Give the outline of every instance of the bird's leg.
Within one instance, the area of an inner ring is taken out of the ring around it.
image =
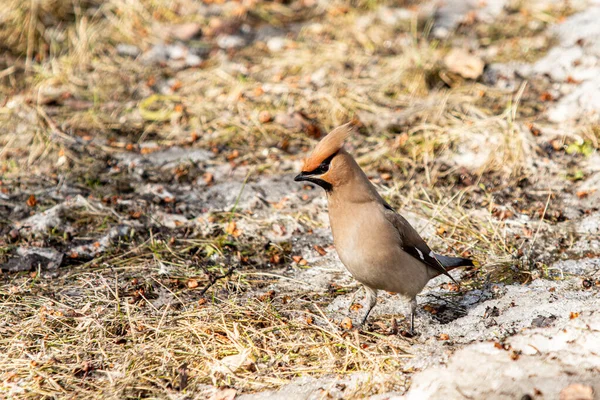
[[[416,298],[415,298],[410,301],[410,335],[413,336],[414,334],[414,321],[417,307],[417,303]]]
[[[367,306],[365,314],[361,322],[361,326],[364,325],[371,311],[377,302],[377,290],[369,287],[368,286],[364,286],[366,294],[366,306]]]
[[[354,304],[354,302],[358,293],[361,289],[360,286],[358,289],[353,292],[349,305],[349,311],[352,311],[352,307]]]

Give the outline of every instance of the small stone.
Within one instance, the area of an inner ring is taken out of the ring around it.
[[[266,111],[261,111],[259,114],[259,120],[261,123],[265,123],[270,122],[273,118],[270,112]]]
[[[14,242],[18,240],[20,236],[20,233],[18,229],[11,229],[9,232],[9,238],[11,242]]]
[[[197,55],[193,54],[188,54],[185,60],[186,65],[190,67],[195,67],[199,66],[202,62],[202,58]]]
[[[594,392],[592,387],[590,386],[575,383],[570,385],[566,387],[560,392],[559,399],[562,400],[594,400]]]
[[[284,49],[286,42],[285,44],[285,39],[281,37],[273,37],[268,40],[266,44],[270,52],[278,52]]]
[[[198,35],[201,31],[201,25],[197,23],[192,22],[190,23],[185,23],[177,25],[170,27],[170,34],[177,39],[184,41],[188,41]]]
[[[235,35],[223,35],[218,37],[216,41],[218,46],[222,49],[227,49],[240,48],[242,47],[247,43],[243,37]]]
[[[188,50],[185,47],[177,45],[172,45],[174,46],[168,46],[166,50],[167,54],[170,59],[177,60],[184,59]]]
[[[123,44],[119,44],[116,46],[116,50],[119,55],[124,56],[132,57],[132,58],[136,57],[141,53],[140,49],[136,46],[135,45]]]
[[[477,79],[482,75],[485,65],[485,63],[478,57],[473,55],[462,49],[457,49],[455,48],[450,51],[444,59],[444,63],[451,72],[454,72],[467,79]]]

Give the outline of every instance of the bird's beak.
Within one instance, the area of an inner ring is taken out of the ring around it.
[[[299,174],[293,180],[297,182],[304,181],[308,180],[308,177],[306,176],[304,172],[303,172]]]

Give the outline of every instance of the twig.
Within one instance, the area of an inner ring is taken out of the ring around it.
[[[231,275],[234,270],[235,270],[235,266],[231,266],[225,274],[218,276],[216,276],[212,277],[206,287],[200,292],[200,296],[204,295],[211,286],[215,284],[217,280],[225,278]]]

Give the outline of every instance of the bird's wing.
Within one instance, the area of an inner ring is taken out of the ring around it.
[[[388,221],[399,231],[402,241],[402,249],[408,254],[422,262],[427,266],[442,274],[446,275],[456,283],[455,279],[450,275],[441,263],[437,259],[434,253],[407,220],[399,214],[388,204],[384,203],[384,214]]]

